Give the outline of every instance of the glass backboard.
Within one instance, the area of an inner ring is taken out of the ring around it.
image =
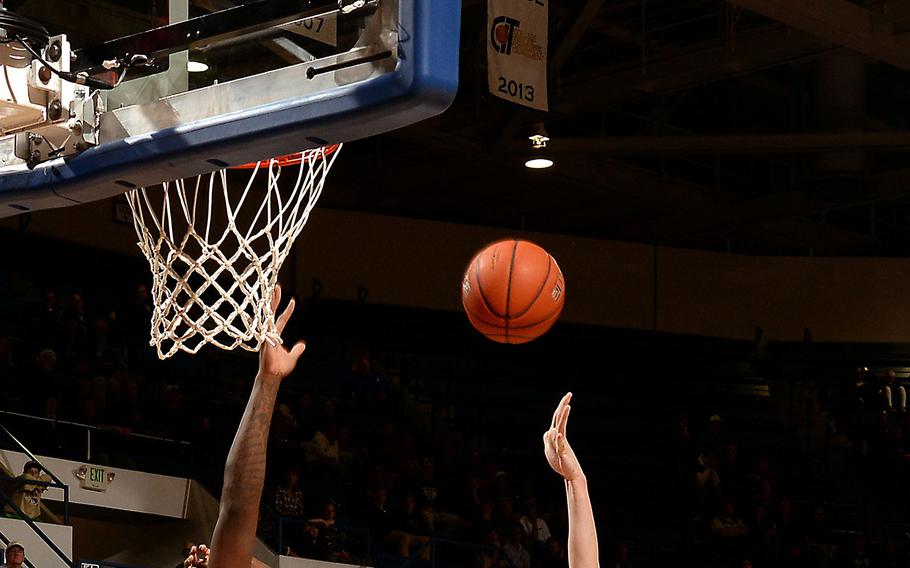
[[[6,0],[3,22],[7,33],[6,71],[11,78],[0,115],[0,216],[100,199],[129,189],[332,143],[358,139],[399,128],[442,112],[453,99],[457,87],[460,2],[415,0],[44,0]],[[19,48],[19,19],[27,19],[45,29],[49,41],[27,40],[31,49]],[[61,73],[83,78],[83,86],[59,79]],[[63,50],[52,51],[55,41]]]

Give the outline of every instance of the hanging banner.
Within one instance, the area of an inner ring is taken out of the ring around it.
[[[488,80],[490,92],[498,97],[539,110],[548,110],[547,85],[548,0],[488,0],[487,39]]]

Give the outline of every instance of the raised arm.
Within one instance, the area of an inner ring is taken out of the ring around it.
[[[569,568],[599,568],[599,557],[597,536],[592,507],[589,496],[586,477],[566,437],[566,426],[571,408],[569,404],[573,395],[568,392],[562,399],[554,413],[550,428],[543,436],[546,457],[551,467],[563,477],[566,489],[569,520],[568,555]]]
[[[250,397],[226,461],[223,488],[218,519],[215,527],[207,565],[212,568],[233,568],[251,566],[260,502],[264,481],[266,462],[266,451],[270,425],[279,387],[282,380],[292,372],[305,347],[304,342],[299,342],[289,350],[281,345],[272,346],[265,342],[260,351],[259,367]],[[293,298],[276,322],[277,331],[281,335],[294,310],[295,303]],[[276,310],[280,301],[280,287],[276,287],[272,300],[272,309]]]

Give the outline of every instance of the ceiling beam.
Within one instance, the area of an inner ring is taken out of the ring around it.
[[[910,132],[854,132],[764,134],[738,135],[647,136],[583,138],[555,138],[549,143],[548,151],[555,154],[587,153],[609,155],[659,155],[666,154],[685,155],[708,154],[787,154],[858,150],[883,152],[888,151],[910,151]],[[529,145],[524,141],[514,141],[509,144],[509,150],[518,153],[526,153]]]
[[[843,0],[726,0],[733,4],[813,35],[821,40],[835,43],[877,60],[885,62],[905,70],[910,70],[910,50],[894,36],[894,26],[881,16],[859,5]]]

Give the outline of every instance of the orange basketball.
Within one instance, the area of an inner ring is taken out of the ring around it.
[[[554,258],[538,245],[525,240],[509,239],[492,243],[475,255],[468,267],[462,282],[462,303],[472,325],[488,338],[501,343],[517,344],[529,342],[547,332],[558,318],[564,305],[565,289],[564,277]]]

